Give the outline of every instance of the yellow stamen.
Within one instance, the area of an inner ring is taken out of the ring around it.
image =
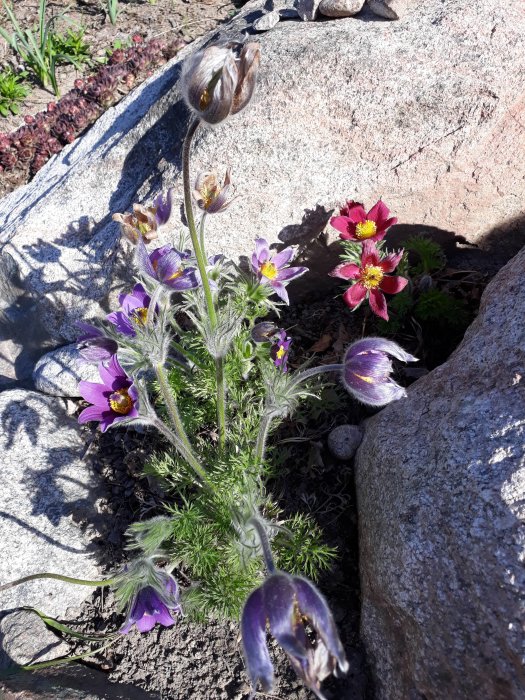
[[[278,269],[274,263],[268,261],[263,263],[260,267],[260,271],[263,276],[271,280],[275,280],[278,274]]]
[[[354,373],[354,377],[355,376],[360,379],[367,383],[372,384],[374,383],[374,379],[370,377],[365,376]]]
[[[139,326],[145,326],[147,318],[148,309],[144,307],[139,307],[141,308],[136,308],[130,316],[133,323]]]
[[[183,269],[179,269],[169,277],[167,281],[168,281],[179,278],[183,273]]]
[[[365,239],[369,239],[375,235],[377,231],[377,227],[375,221],[367,220],[363,222],[359,222],[356,226],[356,237],[361,240]]]
[[[122,415],[126,415],[130,412],[133,407],[133,402],[131,398],[128,393],[127,389],[119,389],[114,392],[110,395],[109,402],[110,408],[116,413]]]
[[[276,358],[278,359],[282,359],[286,352],[285,348],[281,345],[277,351],[276,354]]]
[[[209,105],[211,101],[212,97],[212,96],[207,88],[206,88],[201,95],[199,102],[199,107],[201,111],[204,111]]]
[[[381,267],[372,265],[367,265],[361,273],[360,280],[364,287],[368,290],[375,288],[379,286],[384,276],[384,273]]]

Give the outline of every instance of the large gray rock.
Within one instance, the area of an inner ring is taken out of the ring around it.
[[[92,519],[97,490],[89,466],[83,459],[85,448],[76,420],[68,416],[59,399],[24,390],[9,390],[0,394],[0,449],[2,453],[2,466],[0,472],[0,540],[3,546],[0,561],[0,584],[6,583],[30,574],[44,572],[59,573],[78,578],[99,579],[98,569],[77,523]],[[28,604],[54,616],[63,616],[69,608],[73,609],[80,605],[89,593],[89,588],[46,579],[29,582],[0,593],[0,611]]]
[[[75,343],[61,347],[48,353],[41,357],[34,368],[33,375],[34,386],[37,390],[49,395],[65,397],[80,397],[77,384],[82,380],[98,383],[101,381],[96,363],[88,363],[80,354]]]
[[[13,666],[48,661],[68,654],[70,647],[54,634],[36,614],[27,610],[17,610],[0,616],[0,672],[7,670]]]
[[[208,249],[235,257],[249,252],[255,237],[288,239],[299,228],[305,211],[320,205],[328,210],[352,197],[371,205],[381,196],[404,223],[436,226],[465,235],[476,243],[495,225],[508,222],[521,211],[525,195],[525,145],[523,79],[525,68],[525,18],[521,0],[465,2],[461,0],[429,0],[417,3],[397,22],[344,20],[317,22],[284,21],[261,37],[262,63],[257,91],[250,107],[224,124],[198,133],[192,171],[230,166],[242,197],[225,213],[209,218]],[[38,307],[40,318],[57,342],[75,339],[74,319],[94,317],[117,280],[130,277],[130,262],[117,243],[118,229],[110,214],[127,210],[135,200],[150,202],[160,189],[174,183],[181,201],[180,152],[187,112],[181,101],[178,84],[181,62],[197,47],[191,46],[114,108],[110,109],[89,132],[50,161],[29,184],[6,197],[0,205],[0,226],[4,240],[0,259],[10,259]],[[205,39],[242,38],[266,3],[247,3],[241,17]],[[373,19],[373,13],[365,7],[362,18]],[[178,237],[178,223],[166,236]]]
[[[360,558],[363,604],[362,632],[374,673],[379,700],[425,699],[438,700],[484,698],[495,700],[518,700],[525,696],[524,644],[525,596],[525,377],[525,288],[523,284],[525,248],[494,278],[483,295],[479,315],[450,359],[411,387],[406,399],[393,403],[367,422],[364,440],[357,454],[357,490],[360,530]]]

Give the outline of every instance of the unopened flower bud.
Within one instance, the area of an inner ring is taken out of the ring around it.
[[[223,45],[213,45],[195,53],[185,64],[182,77],[182,93],[187,103],[204,122],[215,124],[240,111],[247,105],[253,93],[260,57],[259,45],[254,42],[243,44],[234,42]]]

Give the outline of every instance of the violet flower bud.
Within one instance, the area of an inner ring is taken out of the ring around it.
[[[243,44],[234,42],[221,45],[212,45],[195,53],[186,61],[181,79],[182,93],[189,107],[204,121],[210,124],[215,124],[240,111],[247,105],[253,93],[260,57],[259,45],[254,42]]]
[[[242,614],[241,627],[244,655],[252,686],[252,698],[260,681],[263,692],[271,692],[273,684],[273,667],[269,654],[266,639],[267,624],[272,635],[284,650],[297,674],[320,699],[324,697],[320,691],[320,683],[333,672],[347,673],[348,663],[332,616],[324,597],[310,581],[302,577],[292,576],[282,572],[276,572],[268,577],[265,582],[248,597]],[[306,623],[315,635],[318,643],[313,645],[306,631]]]
[[[406,390],[391,379],[393,368],[389,355],[405,362],[409,361],[414,362],[417,358],[408,353],[394,342],[378,337],[369,337],[351,344],[345,354],[343,362],[342,381],[345,387],[353,396],[367,405],[374,406],[383,406],[406,395]]]
[[[131,603],[127,619],[120,631],[123,634],[128,634],[134,624],[141,633],[149,632],[158,623],[165,627],[172,626],[175,622],[174,616],[182,613],[177,581],[170,575],[156,568],[154,585],[147,585],[139,589]]]

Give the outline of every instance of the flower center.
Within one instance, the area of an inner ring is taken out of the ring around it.
[[[200,110],[203,111],[208,107],[211,101],[212,97],[207,87],[200,96],[199,105]]]
[[[377,227],[375,221],[367,220],[363,222],[359,222],[356,226],[356,237],[361,240],[362,239],[367,239],[373,237],[377,231]]]
[[[354,376],[355,376],[365,382],[370,384],[374,384],[374,379],[371,377],[360,375],[354,372]]]
[[[275,280],[278,274],[278,269],[274,263],[268,261],[263,263],[260,267],[260,271],[263,276],[271,280]]]
[[[384,276],[384,273],[381,267],[372,265],[366,265],[362,272],[360,280],[364,287],[368,290],[379,286]]]
[[[133,407],[133,402],[131,398],[128,393],[127,389],[119,389],[111,394],[109,398],[109,404],[111,409],[116,413],[122,415],[126,415],[130,412]]]
[[[282,359],[286,352],[286,351],[283,345],[280,345],[279,348],[276,353],[276,358],[278,359]]]
[[[144,307],[140,307],[135,309],[131,315],[131,319],[134,324],[138,326],[144,326],[146,325],[148,309]]]
[[[183,272],[182,268],[180,268],[168,277],[166,281],[170,281],[179,278],[183,273]]]

